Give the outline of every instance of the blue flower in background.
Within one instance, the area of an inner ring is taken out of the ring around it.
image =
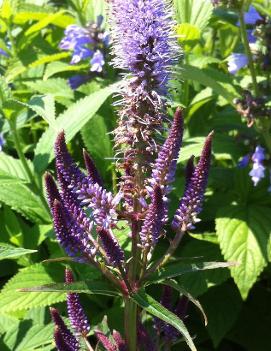
[[[0,150],[1,152],[5,143],[5,141],[3,133],[1,131],[0,136]]]
[[[255,25],[258,20],[262,20],[262,17],[252,5],[249,8],[248,13],[247,11],[244,15],[244,20],[247,25]]]
[[[250,44],[254,44],[257,40],[257,39],[254,35],[254,30],[250,29],[252,30],[247,30],[247,35],[249,43]]]
[[[265,177],[265,168],[263,164],[263,162],[265,159],[265,149],[260,146],[257,146],[253,155],[252,156],[253,165],[252,170],[249,172],[255,187],[261,179]]]
[[[228,61],[228,70],[230,74],[236,74],[241,68],[245,67],[248,63],[248,59],[246,55],[245,54],[237,53],[233,53],[229,56]]]
[[[96,71],[97,72],[102,72],[103,67],[104,63],[105,65],[104,56],[100,50],[97,50],[94,54],[91,60],[91,70],[92,72]]]
[[[238,162],[237,167],[240,168],[244,168],[248,166],[250,159],[250,155],[248,154],[246,155]]]
[[[4,50],[1,48],[0,49],[0,55],[4,56],[9,57],[8,53]]]
[[[101,73],[105,62],[105,53],[106,49],[109,45],[109,33],[103,30],[101,27],[103,20],[103,16],[99,15],[97,18],[96,23],[93,22],[86,27],[81,27],[77,25],[71,25],[67,27],[64,33],[65,35],[58,46],[63,50],[72,51],[72,57],[70,63],[75,64],[88,59],[90,64],[90,71],[92,72]],[[69,84],[74,90],[95,76],[87,74],[85,75],[75,75],[69,79]]]

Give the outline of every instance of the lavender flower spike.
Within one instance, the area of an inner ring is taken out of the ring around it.
[[[96,332],[95,330],[95,334],[98,339],[107,351],[118,351],[117,347],[111,343],[111,342],[108,337],[101,332],[102,331],[97,330]]]
[[[59,314],[58,310],[54,308],[50,308],[50,311],[52,319],[55,325],[55,331],[54,336],[56,345],[59,351],[79,351],[79,344],[77,340],[67,327],[63,320]]]
[[[193,224],[198,221],[196,216],[200,213],[204,195],[205,189],[207,185],[208,176],[210,164],[211,154],[211,148],[213,132],[207,136],[200,159],[187,185],[185,190],[184,195],[180,202],[179,207],[176,212],[172,224],[172,226],[175,231],[184,231],[193,229]]]
[[[58,189],[53,177],[52,176],[49,172],[46,172],[44,177],[45,185],[47,196],[48,203],[52,213],[53,209],[54,203],[55,200],[61,201],[61,197]]]
[[[97,227],[97,232],[101,241],[103,247],[106,253],[109,264],[113,266],[121,265],[123,263],[124,259],[124,253],[117,240],[114,236],[112,232],[106,229],[101,227]]]
[[[182,141],[183,129],[183,123],[182,112],[180,108],[178,108],[175,113],[173,123],[168,136],[165,142],[160,150],[153,169],[151,183],[159,184],[161,186],[165,186],[174,181],[178,156]],[[163,193],[167,193],[171,190],[168,187]]]
[[[93,179],[93,182],[99,184],[101,187],[103,182],[100,175],[94,163],[94,162],[87,151],[84,148],[83,153],[83,155],[86,168],[91,179]]]
[[[140,234],[139,233],[142,245],[146,247],[149,247],[156,244],[159,238],[162,228],[165,211],[164,203],[163,198],[162,192],[160,186],[156,185],[154,189],[152,196],[151,194],[152,199],[150,204],[144,221],[142,227]]]
[[[86,337],[90,330],[90,326],[84,311],[80,303],[79,299],[79,295],[76,293],[68,293],[67,296],[67,301],[68,315],[72,326],[75,330],[76,333],[83,336],[84,337]],[[74,281],[73,273],[70,269],[66,268],[65,273],[65,282],[68,283],[73,283]]]

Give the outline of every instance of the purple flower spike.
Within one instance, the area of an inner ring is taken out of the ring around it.
[[[252,170],[249,172],[255,187],[261,179],[265,177],[265,168],[263,164],[263,162],[265,159],[265,149],[259,146],[257,146],[252,156],[253,166]]]
[[[96,332],[95,330],[95,334],[98,339],[102,344],[107,351],[118,351],[117,347],[111,343],[111,342],[108,337],[104,335],[101,331],[97,330]]]
[[[82,337],[86,337],[90,330],[90,326],[84,311],[80,303],[79,296],[77,293],[67,293],[67,304],[69,320],[70,320],[72,326],[78,334],[84,336]],[[73,283],[74,281],[73,273],[70,269],[66,268],[65,273],[65,282],[68,283]]]
[[[229,56],[228,61],[228,69],[229,73],[234,75],[235,74],[242,68],[246,66],[248,63],[248,59],[246,55],[245,54],[237,53],[233,53]]]
[[[194,163],[194,155],[192,155],[187,162],[185,173],[186,177],[185,189],[186,189],[194,172],[195,168]]]
[[[54,227],[56,234],[58,240],[60,244],[64,249],[69,256],[77,258],[76,260],[84,262],[93,256],[93,248],[89,240],[86,239],[84,231],[82,229],[69,214],[68,212],[58,200],[55,200],[53,207],[53,217]]]
[[[213,133],[210,133],[207,138],[204,145],[200,159],[185,189],[184,195],[180,202],[179,207],[177,210],[172,223],[172,226],[175,231],[184,231],[193,229],[193,224],[198,221],[197,216],[201,211],[202,204],[205,190],[207,184],[211,155],[211,149],[212,139]]]
[[[152,174],[152,178],[151,182],[157,184],[161,186],[165,186],[174,181],[178,156],[182,141],[183,129],[183,121],[182,112],[180,108],[178,108],[175,113],[173,122],[169,134],[156,159]],[[170,188],[166,188],[164,193],[168,193],[170,190]]]
[[[113,329],[113,333],[112,335],[118,349],[118,351],[127,351],[127,349],[125,341],[122,337],[120,333],[118,331],[114,330]]]
[[[189,299],[185,296],[183,295],[179,300],[175,310],[175,314],[182,320],[184,320],[187,315],[187,311],[189,303]]]
[[[55,145],[56,165],[57,171],[61,173],[68,184],[74,185],[78,186],[79,185],[83,182],[86,177],[80,170],[78,166],[76,165],[69,152],[68,151],[65,139],[65,134],[63,130],[62,132],[60,132],[56,140]]]
[[[151,201],[140,233],[140,237],[142,245],[146,247],[154,246],[157,242],[159,238],[162,228],[165,213],[164,206],[163,195],[160,186],[156,185],[153,192]]]
[[[106,229],[101,227],[97,227],[97,232],[101,241],[102,245],[104,249],[109,263],[113,266],[121,265],[123,263],[124,259],[124,253],[117,240],[114,236],[113,233]]]
[[[50,308],[51,317],[55,325],[55,335],[54,333],[55,341],[56,345],[59,351],[79,351],[79,344],[77,340],[67,327],[63,320],[59,314],[58,310],[54,308]]]
[[[84,148],[83,153],[83,155],[86,168],[89,176],[93,181],[93,182],[99,184],[101,187],[103,182],[100,175],[94,163],[94,162],[87,151]]]
[[[49,172],[46,172],[44,177],[46,190],[48,203],[51,210],[52,212],[55,199],[56,200],[61,201],[61,197],[58,189],[53,177],[52,176]]]

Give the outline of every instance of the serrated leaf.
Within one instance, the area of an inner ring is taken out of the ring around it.
[[[47,55],[43,56],[36,60],[32,62],[28,65],[29,68],[33,68],[44,64],[60,60],[60,59],[69,57],[70,55],[70,53],[68,52],[62,52],[60,53],[53,54],[51,55]]]
[[[148,277],[148,281],[145,283],[148,285],[151,283],[157,282],[161,282],[164,280],[180,276],[184,274],[194,272],[208,270],[212,269],[225,268],[236,265],[236,262],[208,262],[188,263],[180,262],[178,263],[172,264],[162,268],[158,271],[152,274]]]
[[[41,137],[35,150],[34,164],[36,171],[41,172],[46,169],[49,162],[53,160],[54,156],[53,148],[56,137],[59,132],[64,129],[67,142],[71,140],[78,131],[92,118],[103,103],[112,93],[116,91],[119,84],[117,83],[98,91],[80,100],[72,105],[56,119],[55,127],[49,127],[47,131]]]
[[[37,250],[32,250],[26,249],[19,247],[15,247],[6,243],[0,243],[0,261],[6,259],[12,259],[32,253],[37,252]]]
[[[55,122],[55,104],[54,97],[50,94],[42,96],[33,96],[28,103],[28,107],[35,111],[36,113],[46,120],[49,125],[53,125]]]
[[[119,296],[119,292],[113,289],[108,283],[101,281],[94,280],[94,281],[87,280],[85,281],[80,281],[69,284],[63,283],[50,284],[46,285],[38,286],[34,286],[30,288],[22,288],[21,291],[24,292],[66,292],[64,293],[70,292],[90,294],[97,294],[111,296]]]
[[[267,264],[268,257],[270,254],[270,238],[271,230],[270,207],[258,206],[252,203],[242,206],[232,206],[221,208],[218,212],[216,222],[216,229],[221,249],[226,260],[234,260],[239,262],[239,265],[230,268],[232,276],[240,291],[242,298],[246,299],[249,291],[257,279],[257,278]]]
[[[55,303],[63,301],[66,299],[66,295],[62,292],[41,293],[31,292],[27,292],[21,293],[18,289],[53,283],[54,282],[63,280],[64,273],[64,269],[62,266],[55,264],[51,267],[47,265],[45,267],[41,264],[35,264],[19,271],[14,277],[9,280],[0,293],[0,313],[22,310],[34,307],[50,306]]]
[[[22,165],[21,161],[10,156],[3,152],[0,152],[0,173],[5,173],[6,175],[21,179],[22,180],[28,181],[29,180],[24,168]],[[32,162],[28,160],[28,165],[31,170],[33,170],[33,167]]]
[[[196,41],[200,39],[200,31],[198,27],[189,23],[182,23],[178,25],[177,26],[176,30],[178,37],[178,39],[180,43],[184,44],[187,42]]]
[[[174,4],[176,8],[177,12],[178,20],[181,23],[189,23],[196,26],[202,30],[205,28],[212,14],[213,8],[211,1],[201,0],[174,0]]]
[[[46,222],[50,223],[51,219],[40,198],[36,195],[25,185],[23,180],[9,176],[5,174],[0,174],[0,200],[32,221],[36,223],[42,223]]]
[[[182,320],[178,318],[175,314],[171,312],[154,299],[143,290],[141,290],[137,293],[132,295],[132,298],[138,305],[149,313],[169,324],[176,328],[183,336],[187,344],[192,351],[196,351],[196,348],[190,335],[187,329]]]
[[[9,330],[4,337],[4,342],[11,350],[16,351],[33,351],[37,349],[42,346],[43,351],[45,345],[51,344],[51,349],[53,349],[53,327],[54,329],[53,322],[45,326],[37,324],[36,325],[32,325],[33,322],[30,320],[25,320],[20,323]]]

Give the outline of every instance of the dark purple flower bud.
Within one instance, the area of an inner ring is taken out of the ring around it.
[[[90,240],[86,240],[85,234],[83,230],[69,214],[68,212],[58,200],[55,200],[53,207],[53,217],[54,227],[56,234],[58,240],[60,244],[64,249],[68,255],[75,258],[76,260],[84,262],[93,256],[93,248],[90,242]]]
[[[57,137],[55,144],[56,166],[58,174],[59,173],[61,173],[67,183],[75,186],[79,186],[84,181],[86,177],[75,163],[70,154],[68,151],[65,139],[65,135],[64,131],[61,131]]]
[[[183,295],[179,300],[175,310],[175,314],[182,320],[184,320],[187,315],[187,311],[189,303],[189,298]]]
[[[111,231],[101,227],[97,227],[96,229],[107,257],[109,264],[113,265],[114,266],[120,265],[123,263],[124,259],[124,253],[117,240]]]
[[[118,331],[114,330],[113,329],[113,333],[112,335],[118,349],[118,351],[127,351],[127,349],[125,341],[122,337],[120,333]]]
[[[101,331],[97,330],[96,332],[95,330],[95,334],[98,339],[102,344],[107,351],[118,351],[117,347],[111,343],[111,342],[108,337],[104,335]]]
[[[46,172],[44,177],[46,190],[48,203],[51,210],[51,211],[53,210],[54,200],[56,200],[61,201],[61,197],[58,189],[53,177],[52,176],[49,172]]]
[[[248,154],[244,156],[243,156],[241,160],[238,162],[237,167],[240,168],[244,168],[248,166],[251,156],[252,155]]]
[[[183,198],[181,199],[180,203],[173,220],[172,226],[175,231],[181,230],[182,231],[193,229],[193,224],[198,221],[197,216],[200,212],[202,208],[202,204],[205,190],[207,185],[211,156],[211,149],[212,139],[213,133],[210,133],[206,139],[202,152],[200,159],[185,189]]]
[[[68,313],[69,319],[73,328],[75,329],[76,333],[83,336],[84,338],[88,334],[90,330],[90,326],[88,320],[82,307],[80,303],[79,296],[77,293],[67,293],[67,303]],[[65,282],[68,283],[73,283],[74,281],[73,274],[71,270],[67,268],[66,267],[65,274]]]
[[[166,285],[164,285],[163,288],[162,296],[160,302],[164,307],[171,311],[172,309],[172,302],[173,294],[172,288]],[[157,318],[155,318],[155,326],[157,330],[161,333],[161,332],[165,332],[169,325],[167,324],[163,321]]]
[[[82,85],[90,80],[90,76],[88,75],[84,75],[78,74],[73,76],[68,79],[69,84],[72,89],[75,90]]]
[[[94,183],[98,183],[101,187],[103,182],[100,175],[94,163],[94,162],[87,151],[84,148],[83,153],[83,155],[86,168],[89,176],[93,181]]]
[[[164,204],[162,192],[160,186],[155,185],[153,192],[151,196],[151,202],[148,208],[142,227],[141,231],[139,235],[140,235],[141,242],[143,246],[149,246],[153,245],[154,246],[157,242],[161,233],[163,222],[165,212],[164,208]]]
[[[137,334],[138,340],[141,350],[148,351],[157,351],[157,347],[156,347],[154,342],[146,329],[143,325],[142,323],[138,322],[137,327]]]
[[[163,189],[166,186],[174,181],[178,156],[182,141],[183,131],[183,121],[182,112],[180,108],[178,108],[175,113],[173,122],[168,136],[165,142],[161,148],[158,155],[153,168],[152,175],[151,183],[158,184],[162,187],[164,194],[167,194],[170,190],[169,188]]]
[[[59,314],[58,310],[54,308],[50,308],[51,317],[56,327],[55,332],[55,341],[59,351],[78,351],[79,349],[79,344],[77,340],[67,327],[63,320]],[[68,347],[66,348],[60,348],[64,346]]]

